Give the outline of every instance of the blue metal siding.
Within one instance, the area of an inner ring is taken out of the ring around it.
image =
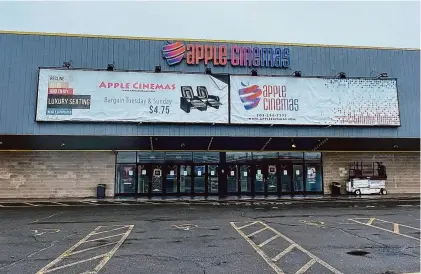
[[[130,70],[153,70],[156,65],[160,65],[164,71],[204,72],[204,64],[197,66],[188,66],[185,62],[173,67],[168,67],[161,55],[162,41],[49,36],[31,35],[0,34],[0,67],[0,134],[37,134],[96,135],[170,135],[179,136],[192,135],[215,136],[292,136],[349,137],[420,137],[420,51],[343,48],[305,47],[296,46],[291,47],[291,69],[281,69],[261,68],[257,71],[261,75],[289,75],[295,70],[301,70],[304,76],[332,76],[342,71],[352,77],[367,77],[374,76],[381,72],[387,72],[390,77],[398,78],[401,127],[389,128],[369,127],[365,128],[349,127],[334,128],[277,126],[271,127],[254,126],[204,125],[153,125],[88,123],[35,123],[38,67],[60,67],[64,61],[72,60],[73,67],[80,68],[105,69],[108,63],[114,62],[117,69]],[[214,73],[249,74],[250,68],[235,68],[228,66],[211,68]]]

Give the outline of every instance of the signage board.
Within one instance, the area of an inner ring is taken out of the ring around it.
[[[238,124],[326,125],[363,126],[400,126],[398,99],[396,79],[349,79],[325,78],[277,77],[230,76],[230,103],[231,109],[230,113],[231,123]]]
[[[75,121],[98,122],[140,122],[201,123],[228,123],[228,84],[209,75],[201,74],[187,74],[135,72],[96,71],[53,69],[40,69],[39,77],[36,121]]]
[[[188,65],[198,65],[202,63],[206,65],[211,64],[214,66],[225,66],[229,64],[234,67],[261,67],[284,68],[290,68],[290,48],[272,47],[267,47],[245,46],[234,45],[230,46],[222,45],[194,44],[190,43],[185,45],[181,42],[168,42],[162,49],[162,54],[168,65],[172,66],[181,63],[184,58]]]

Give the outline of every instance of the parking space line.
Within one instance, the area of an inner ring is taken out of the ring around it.
[[[247,227],[251,226],[258,223],[256,220],[255,222],[253,222],[249,224],[239,227],[238,229],[243,229]]]
[[[104,237],[95,239],[89,240],[84,241],[84,243],[97,241],[111,238],[123,235],[125,234],[123,233],[119,234],[118,234]]]
[[[105,233],[118,230],[125,228],[128,228],[125,226],[123,227],[115,228],[110,230],[102,231],[94,233],[91,235],[96,235]]]
[[[39,206],[38,205],[32,204],[33,203],[23,202],[25,204],[35,207]]]
[[[368,222],[367,221],[367,225],[371,225],[375,219],[376,218],[370,218]]]
[[[105,244],[92,247],[76,251],[68,254],[68,256],[74,255],[80,253],[91,250],[99,248],[108,246],[113,244],[117,244],[119,242],[117,241],[115,242],[113,242]]]
[[[306,272],[312,265],[316,263],[316,260],[312,259],[308,262],[295,273],[296,274],[302,274]]]
[[[315,263],[318,263],[329,270],[333,273],[338,274],[344,274],[314,255],[277,230],[269,226],[262,221],[258,221],[254,223],[258,223],[267,229],[261,229],[248,235],[255,235],[261,232],[266,230],[270,230],[278,236],[291,244],[284,250],[272,259],[252,240],[241,230],[241,227],[248,227],[246,226],[237,227],[235,222],[230,222],[231,226],[252,246],[255,250],[277,274],[284,274],[281,268],[277,266],[274,262],[278,261],[280,258],[289,252],[294,248],[296,248],[311,258],[311,260],[304,265],[299,271],[303,271],[298,273],[303,273]]]
[[[276,235],[272,237],[258,245],[260,248],[272,241],[281,236],[278,235]]]
[[[54,260],[41,269],[35,274],[43,274],[51,272],[76,265],[86,262],[94,260],[104,258],[95,266],[94,270],[82,272],[87,273],[94,274],[98,273],[111,258],[126,239],[133,229],[134,225],[123,225],[122,227],[127,229],[127,232],[97,239],[89,240],[88,239],[98,233],[103,226],[99,226],[97,227],[81,240],[64,252]],[[59,267],[54,267],[58,263],[65,260],[70,256],[75,254],[79,254],[102,247],[110,246],[115,245],[111,250],[103,254],[92,257],[85,259],[78,260],[78,261],[63,265]],[[86,243],[110,238],[120,236],[122,237],[119,240],[93,247],[91,247],[75,251],[78,247]],[[114,231],[114,229],[105,231],[107,232]]]
[[[399,226],[410,228],[415,230],[420,231],[420,229],[413,227],[397,223],[393,223],[393,222],[376,219],[376,221],[380,221],[380,222],[393,224],[393,230],[387,229],[377,226],[363,222],[357,220],[364,220],[364,218],[356,218],[354,219],[347,219],[354,222],[360,224],[378,229],[392,233],[398,235],[409,238],[419,240],[417,241],[421,241],[421,239],[416,237],[415,237],[400,233],[399,230]]]
[[[248,235],[247,236],[247,237],[251,237],[260,233],[268,229],[269,228],[265,227]]]
[[[293,251],[291,250],[297,246],[294,244],[292,244],[273,258],[272,261],[275,262],[281,259],[283,256],[291,251]]]
[[[42,273],[47,273],[51,272],[65,268],[79,264],[90,261],[101,258],[107,255],[106,253],[101,255],[96,256],[86,259],[75,262],[58,267],[49,269]]]
[[[271,266],[274,271],[278,274],[285,274],[278,266],[274,264],[268,256],[264,253],[262,249],[259,248],[251,239],[247,237],[247,235],[238,228],[237,228],[233,222],[230,222],[230,223],[237,232],[252,246],[255,250],[266,262],[269,266]]]

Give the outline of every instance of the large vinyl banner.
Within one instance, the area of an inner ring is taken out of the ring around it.
[[[246,124],[274,124],[297,125],[323,125],[400,126],[396,79],[354,79],[320,78],[276,77],[231,76],[230,85],[231,123]]]
[[[156,73],[134,72],[118,72],[100,71],[40,69],[39,78],[37,109],[37,121],[61,121],[114,122],[158,122],[201,123],[228,123],[228,84],[221,81],[209,75],[199,74]]]

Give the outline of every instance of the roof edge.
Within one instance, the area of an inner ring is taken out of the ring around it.
[[[140,40],[165,41],[172,40],[190,42],[200,42],[221,43],[244,44],[268,45],[287,46],[315,47],[330,48],[344,48],[367,49],[392,50],[419,51],[421,50],[418,48],[405,48],[391,47],[369,46],[362,46],[340,45],[318,44],[295,43],[279,42],[268,42],[246,41],[224,40],[203,39],[185,38],[167,38],[147,37],[125,36],[119,36],[96,34],[88,34],[66,33],[33,32],[18,31],[0,30],[0,34],[28,35],[52,36],[69,37],[92,38],[117,39]]]

